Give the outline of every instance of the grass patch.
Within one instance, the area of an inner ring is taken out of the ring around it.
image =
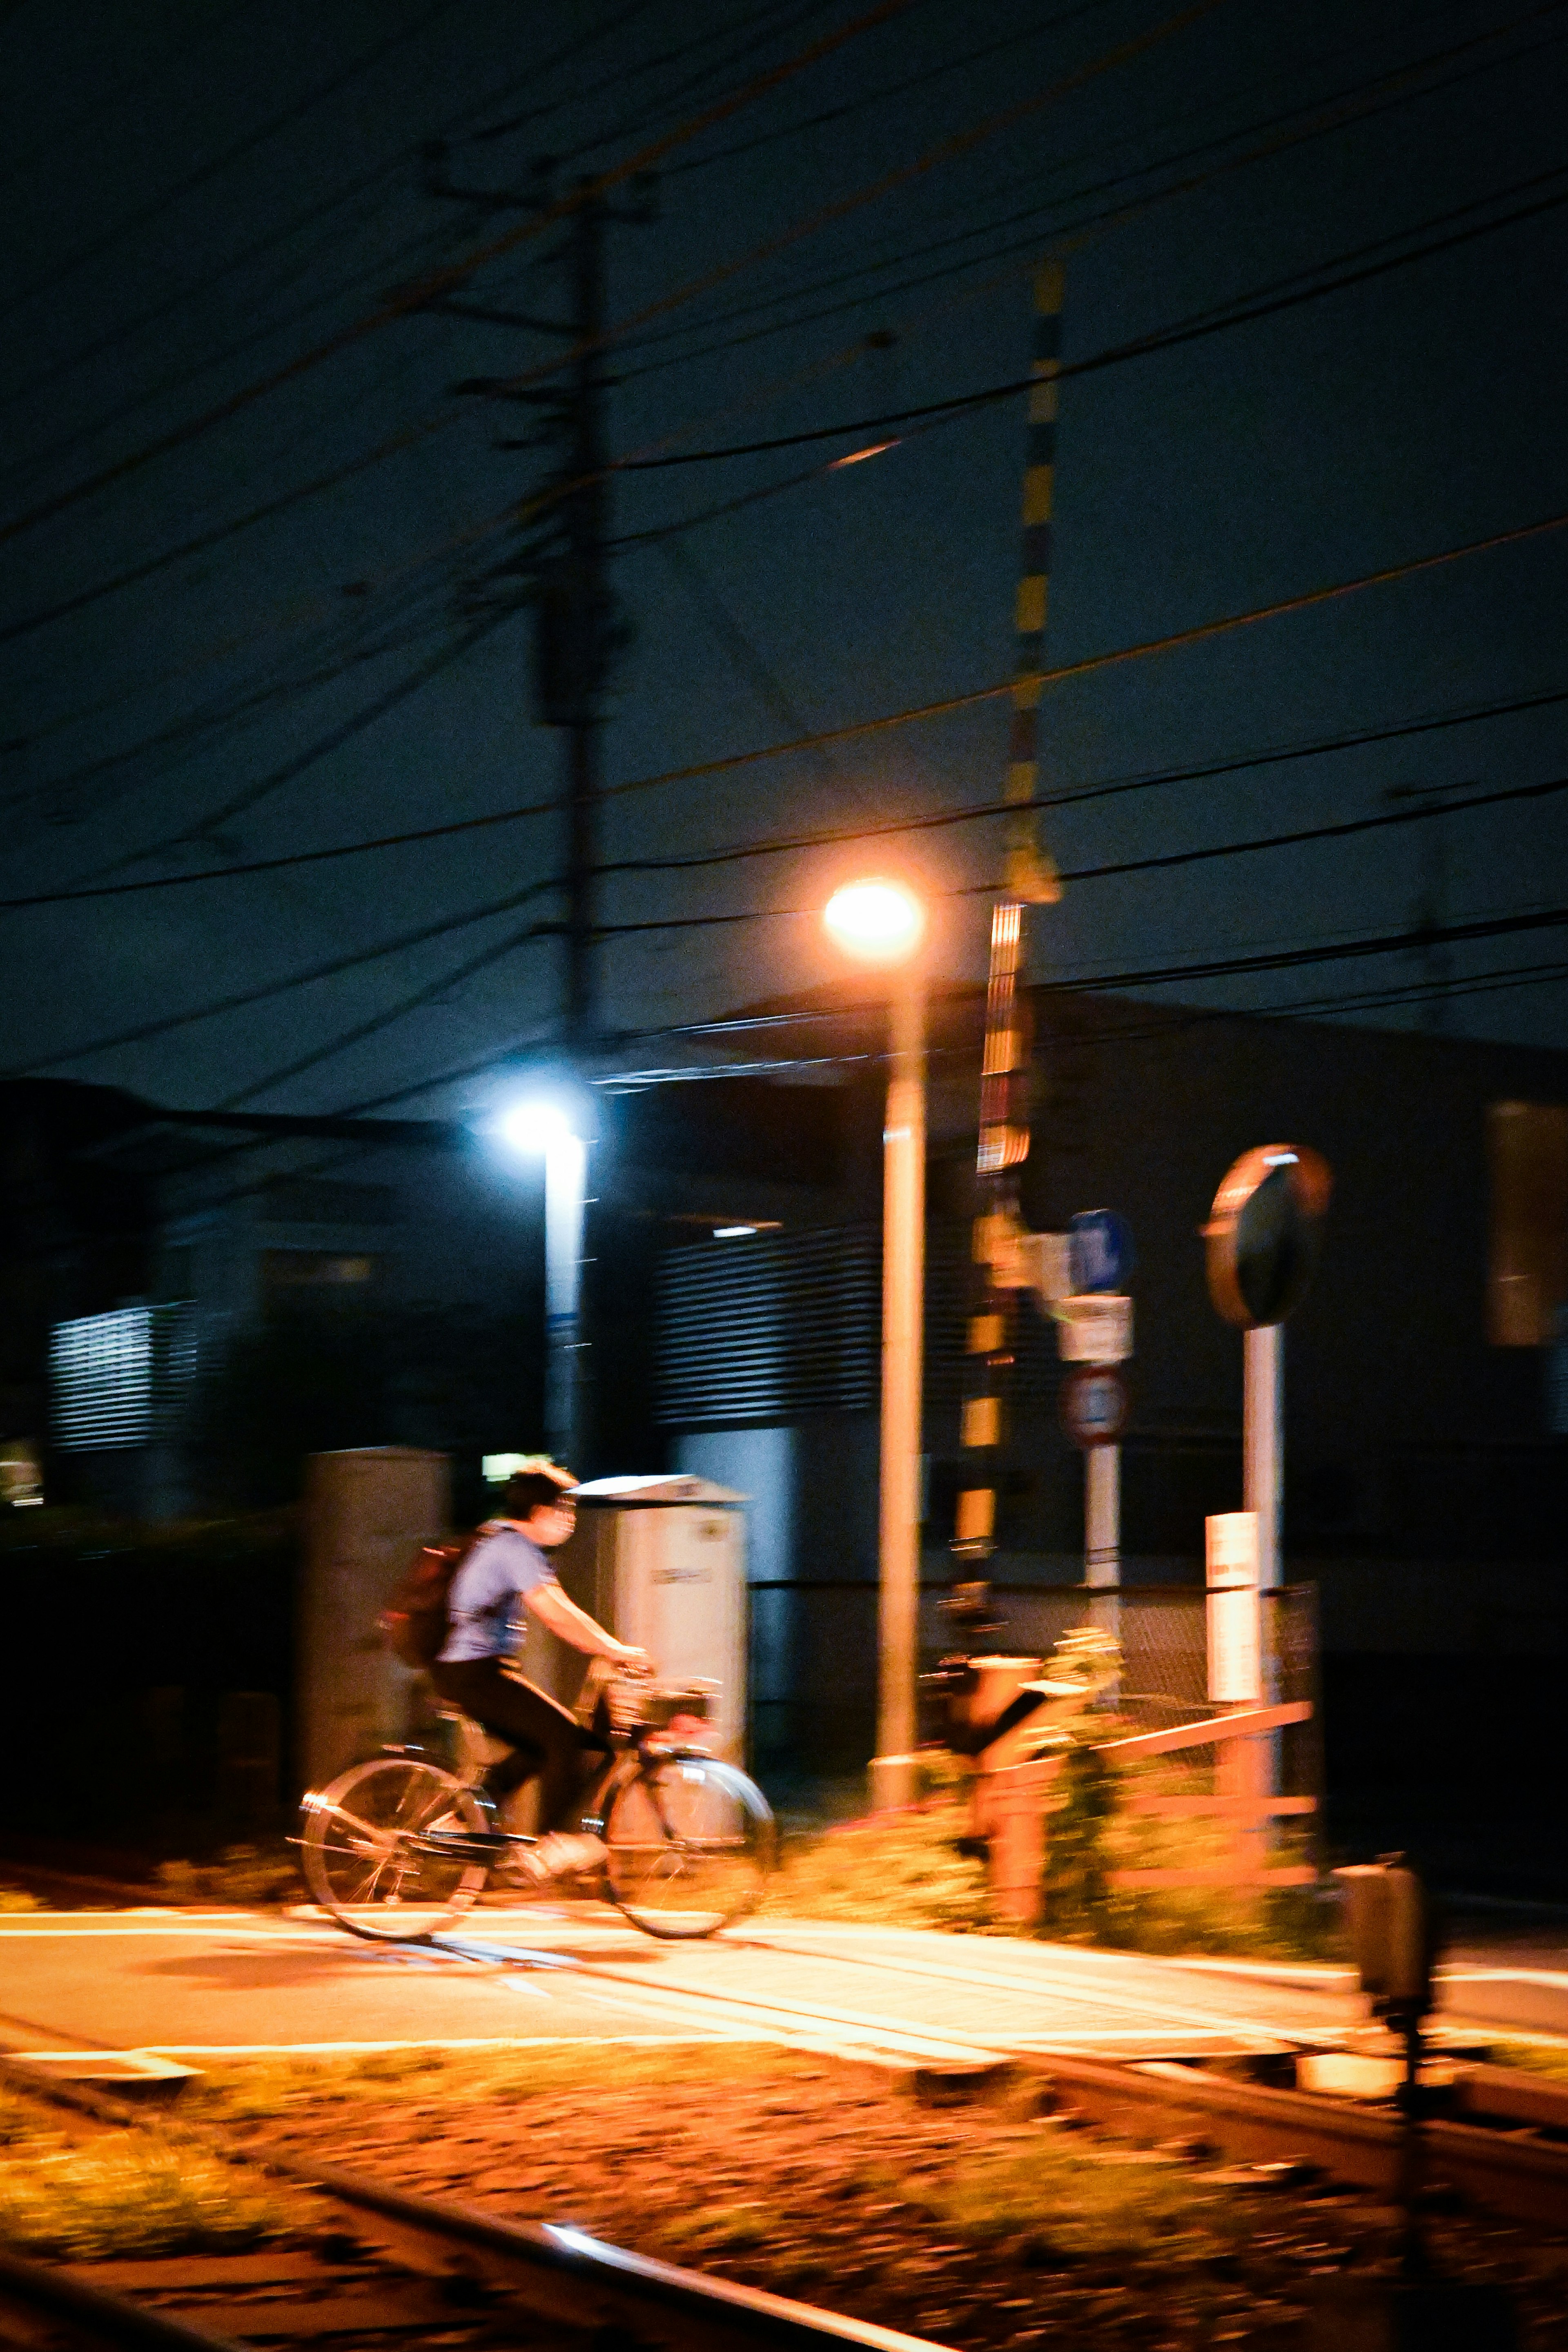
[[[1046,2122],[999,2135],[994,2146],[970,2150],[962,2168],[934,2183],[928,2179],[898,2179],[898,2193],[973,2242],[1020,2242],[1024,2260],[1040,2267],[1138,2260],[1185,2265],[1205,2263],[1231,2252],[1248,2223],[1234,2193],[1194,2177],[1187,2168],[1134,2147],[1075,2143]]]
[[[698,2206],[666,2224],[667,2233],[674,2242],[694,2255],[739,2254],[767,2246],[778,2237],[783,2218],[782,2209],[759,2201],[740,2201]]]
[[[848,2184],[874,2215],[898,2214],[987,2254],[1007,2253],[1031,2269],[1124,2272],[1134,2267],[1203,2274],[1207,2265],[1232,2259],[1256,2221],[1256,2211],[1234,2188],[1196,2176],[1190,2167],[1147,2150],[1068,2134],[1046,2118],[1000,2125],[986,2142],[971,2142],[957,2159],[944,2156],[937,2165],[869,2161]],[[787,2268],[794,2260],[813,2270],[818,2260],[800,2241],[800,2220],[786,2197],[698,2204],[662,2223],[679,2253],[698,2261],[773,2248]],[[900,2256],[869,2256],[873,2265]]]
[[[822,2078],[823,2063],[768,2042],[715,2042],[675,2047],[616,2044],[612,2049],[577,2043],[473,2050],[413,2047],[365,2053],[210,2061],[204,2078],[184,2095],[182,2113],[229,2122],[270,2119],[298,2108],[338,2102],[415,2101],[422,2105],[520,2100],[562,2093],[591,2095],[608,2084],[618,2091],[693,2084],[711,2087]]]
[[[1134,1788],[1152,1793],[1192,1792],[1195,1775],[1144,1766],[1092,1780],[1092,1750],[1074,1759],[1085,1776],[1049,1822],[1044,1918],[1034,1931],[995,1917],[984,1862],[956,1850],[967,1824],[966,1785],[955,1776],[925,1810],[859,1822],[790,1844],[759,1916],[851,1921],[875,1926],[1027,1937],[1155,1953],[1262,1958],[1307,1962],[1342,1958],[1338,1906],[1324,1902],[1314,1888],[1118,1890],[1105,1885],[1106,1873],[1122,1867],[1194,1866],[1220,1858],[1226,1832],[1214,1822],[1130,1815],[1119,1799]]]
[[[954,1847],[963,1819],[956,1800],[949,1798],[926,1810],[830,1832],[808,1843],[791,1840],[759,1916],[857,1921],[889,1927],[942,1928],[951,1932],[995,1932],[983,1861],[960,1854]]]
[[[161,1900],[176,1905],[235,1904],[239,1905],[296,1901],[304,1894],[292,1849],[280,1838],[263,1845],[239,1844],[224,1847],[212,1861],[170,1860],[158,1864],[155,1889]]]
[[[1500,2067],[1534,2073],[1556,2081],[1568,2083],[1568,2041],[1544,2042],[1531,2041],[1500,2041],[1491,2045],[1488,2053],[1488,2062]]]
[[[8,2094],[0,2096],[0,2240],[29,2252],[57,2259],[85,2260],[203,2250],[227,2251],[255,2244],[290,2227],[289,2210],[279,2193],[255,2184],[223,2160],[143,2130],[73,2141],[27,2102]]]

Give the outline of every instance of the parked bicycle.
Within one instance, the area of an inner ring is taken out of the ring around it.
[[[760,1900],[777,1856],[774,1820],[763,1793],[742,1770],[713,1757],[687,1728],[712,1712],[711,1686],[664,1684],[594,1661],[576,1711],[586,1741],[607,1749],[606,1760],[584,1795],[582,1829],[602,1840],[606,1855],[595,1889],[638,1928],[658,1938],[701,1938],[746,1916]],[[431,1937],[449,1927],[474,1905],[496,1867],[522,1858],[537,1841],[503,1831],[479,1776],[500,1745],[450,1708],[440,1711],[463,1734],[468,1767],[455,1774],[415,1747],[388,1748],[303,1799],[300,1838],[303,1873],[312,1897],[348,1932],[374,1940],[405,1942]]]

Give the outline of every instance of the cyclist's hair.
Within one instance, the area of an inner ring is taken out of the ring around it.
[[[576,1482],[569,1472],[552,1466],[513,1473],[501,1489],[497,1503],[498,1516],[525,1521],[538,1509],[557,1507],[568,1499]]]

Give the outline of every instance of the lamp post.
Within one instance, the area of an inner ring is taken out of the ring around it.
[[[546,1361],[545,1432],[547,1448],[557,1462],[572,1463],[579,1453],[581,1368],[580,1310],[587,1146],[566,1103],[554,1096],[521,1097],[501,1115],[497,1129],[503,1142],[519,1155],[542,1158],[544,1182]]]
[[[925,1094],[925,997],[923,974],[916,953],[925,929],[925,907],[904,885],[879,877],[848,884],[835,893],[825,911],[825,924],[837,945],[859,961],[891,968],[890,1058],[884,1127],[884,1205],[879,1502],[879,1697],[877,1750],[870,1768],[872,1801],[878,1807],[907,1803],[913,1796],[921,1520],[920,1482],[924,1263]]]

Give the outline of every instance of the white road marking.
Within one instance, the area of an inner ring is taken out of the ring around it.
[[[879,1967],[889,1972],[960,1984],[975,1991],[1002,1990],[1110,2009],[1167,2025],[1212,2033],[1218,2022],[1213,2012],[1186,2010],[1153,1995],[1141,1999],[1110,1992],[1100,1987],[1042,1971],[1011,1975],[994,1968],[970,1969],[910,1958],[850,1955],[863,1965]],[[1318,2041],[1322,2034],[1262,2019],[1226,2020],[1231,2032],[1275,2042]],[[766,1940],[755,1931],[748,1932],[767,1949],[799,1952],[801,1946]]]
[[[541,2048],[594,2048],[601,2046],[704,2047],[712,2036],[649,2032],[593,2035],[545,2034],[469,2037],[434,2035],[391,2040],[220,2045],[142,2045],[135,2050],[111,2054],[174,2058],[221,2058],[376,2054],[414,2050],[466,2051],[508,2051]],[[37,2055],[103,2055],[95,2053],[33,2053]]]

